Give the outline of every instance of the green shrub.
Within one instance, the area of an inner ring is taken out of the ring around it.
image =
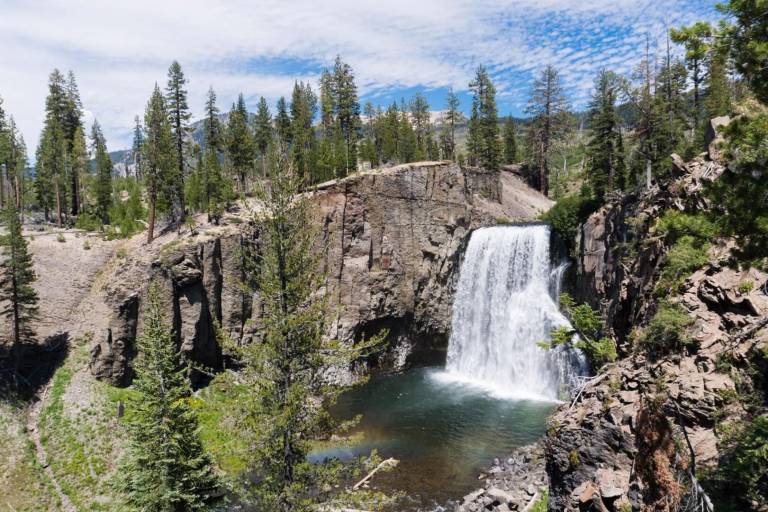
[[[751,419],[739,422],[730,426],[723,437],[722,447],[723,461],[717,471],[715,477],[723,487],[725,492],[731,497],[741,498],[745,501],[751,500],[762,506],[768,505],[768,478],[765,471],[768,466],[768,415],[764,414]]]
[[[577,468],[580,464],[580,457],[578,452],[575,449],[570,451],[568,456],[569,462],[572,468]]]
[[[615,342],[612,338],[603,336],[604,322],[598,311],[585,304],[578,305],[570,295],[563,293],[560,297],[560,306],[572,324],[573,329],[564,326],[554,329],[551,333],[551,341],[538,344],[543,348],[547,349],[564,344],[572,343],[577,348],[583,351],[592,369],[598,369],[608,362],[614,361],[617,357],[617,351]],[[577,340],[573,342],[575,333],[579,335]]]
[[[559,236],[568,249],[570,255],[575,256],[575,243],[578,227],[599,207],[599,203],[590,197],[582,195],[566,196],[561,199],[548,211],[541,216],[542,220],[550,224],[552,228]]]
[[[711,240],[718,236],[719,232],[718,227],[702,214],[690,214],[675,210],[668,210],[657,222],[656,229],[659,234],[665,237],[667,243],[670,247],[663,265],[660,278],[655,291],[657,296],[663,296],[673,292],[678,292],[684,281],[691,273],[705,265],[708,261],[708,253],[711,246]]]
[[[711,218],[726,235],[736,237],[739,242],[732,250],[733,255],[740,260],[758,267],[768,258],[768,202],[765,198],[768,193],[768,172],[765,165],[768,160],[768,111],[764,107],[755,114],[741,116],[733,120],[726,129],[725,153],[730,163],[729,168],[717,179],[707,185],[706,191],[712,205]]]
[[[75,225],[76,229],[81,229],[87,231],[98,231],[102,228],[102,223],[100,219],[95,215],[88,212],[85,212],[78,215]]]
[[[668,242],[673,243],[684,236],[690,236],[700,241],[710,240],[718,235],[718,230],[716,225],[711,222],[708,218],[701,214],[690,214],[675,210],[667,210],[661,218],[657,221],[656,229],[659,233],[667,238]]]
[[[127,253],[126,249],[123,247],[121,247],[117,249],[116,254],[118,258],[122,259],[126,257]]]
[[[752,291],[754,287],[754,283],[750,280],[745,280],[741,282],[740,282],[738,286],[738,291],[743,294],[744,294],[748,293]]]
[[[61,243],[65,243],[66,242],[66,238],[63,233],[58,233],[56,238],[57,242]]]
[[[107,231],[107,238],[112,239],[127,238],[145,229],[142,221],[146,219],[147,212],[142,203],[141,198],[141,190],[139,185],[134,178],[120,178],[115,181],[114,187],[115,191],[112,205],[109,210],[110,226]]]
[[[91,248],[90,242],[86,239],[83,244],[83,249],[86,250],[90,250]]]
[[[633,338],[637,341],[650,353],[659,355],[682,350],[693,342],[687,330],[694,320],[678,305],[674,305],[666,302],[661,302],[655,315],[646,325],[633,333]]]
[[[660,277],[655,290],[657,296],[663,296],[673,292],[679,292],[685,280],[691,273],[705,265],[709,260],[710,243],[693,237],[689,235],[684,235],[675,242],[667,253]]]

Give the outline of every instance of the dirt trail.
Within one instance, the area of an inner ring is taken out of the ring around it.
[[[63,334],[71,345],[89,332],[99,336],[108,325],[108,309],[105,303],[101,283],[97,282],[102,270],[107,266],[120,242],[104,240],[98,236],[64,231],[52,233],[29,233],[30,248],[37,278],[34,286],[39,296],[39,318],[34,327],[39,339],[43,341]],[[30,438],[35,446],[36,458],[52,485],[61,503],[61,510],[65,512],[76,512],[77,508],[63,490],[49,463],[49,457],[41,440],[39,421],[52,385],[51,380],[41,390],[28,410],[26,425]]]
[[[34,401],[28,411],[26,425],[28,434],[35,446],[35,453],[37,461],[43,469],[49,482],[51,483],[60,501],[60,510],[63,512],[75,512],[78,510],[63,490],[55,474],[50,466],[47,453],[42,443],[38,426],[38,421],[44,405],[47,395],[52,383],[50,381],[41,391],[38,400]]]

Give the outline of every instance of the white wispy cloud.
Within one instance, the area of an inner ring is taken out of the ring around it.
[[[253,104],[260,94],[273,101],[281,95],[289,95],[294,79],[316,82],[319,69],[340,53],[354,68],[361,93],[371,96],[413,87],[466,89],[474,68],[482,62],[492,72],[505,109],[521,109],[533,74],[550,62],[562,70],[566,86],[577,106],[587,99],[595,71],[604,65],[627,74],[641,57],[647,35],[656,40],[666,27],[712,18],[714,1],[652,0],[390,0],[386,1],[302,0],[291,1],[197,0],[0,0],[0,92],[7,110],[14,114],[31,148],[35,145],[42,122],[47,75],[55,67],[76,72],[88,118],[99,118],[113,149],[128,145],[133,117],[141,112],[155,82],[164,84],[167,67],[174,58],[180,61],[189,80],[190,102],[195,114],[200,115],[207,87],[214,86],[224,110],[241,90]]]

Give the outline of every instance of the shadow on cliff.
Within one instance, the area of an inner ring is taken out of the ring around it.
[[[15,356],[9,345],[0,346],[0,397],[4,398],[22,400],[29,400],[44,386],[48,383],[56,370],[67,357],[70,347],[70,340],[69,333],[63,332],[47,337],[42,343],[28,342],[21,345],[18,355]]]

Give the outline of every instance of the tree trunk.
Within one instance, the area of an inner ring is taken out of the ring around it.
[[[652,163],[650,159],[646,157],[646,190],[650,190],[652,183]]]
[[[153,239],[154,234],[155,214],[156,203],[156,199],[153,193],[150,197],[150,203],[148,221],[147,244],[151,243]]]
[[[55,182],[56,192],[57,221],[58,227],[62,228],[62,211],[61,196],[61,192],[60,187],[58,181],[58,177]]]
[[[79,212],[80,197],[79,190],[79,183],[77,172],[73,168],[73,172],[71,185],[72,201],[71,210],[71,214],[76,216]]]

